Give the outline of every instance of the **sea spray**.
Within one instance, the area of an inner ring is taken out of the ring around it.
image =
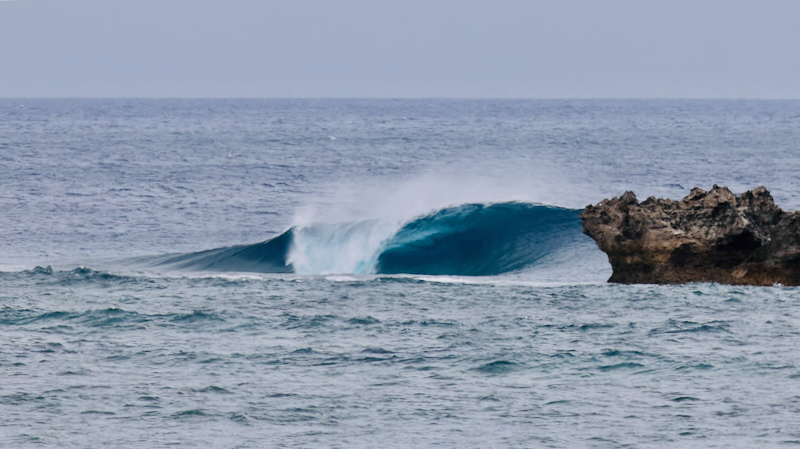
[[[554,241],[542,244],[552,232],[536,227],[555,220],[570,233],[575,233],[573,212],[554,216],[554,210],[569,210],[554,206],[552,211],[545,208],[555,198],[571,206],[583,203],[575,197],[580,188],[566,185],[562,172],[543,161],[535,168],[498,170],[490,161],[479,167],[459,164],[392,181],[361,179],[356,183],[342,181],[329,185],[296,211],[291,230],[292,243],[287,252],[285,265],[300,274],[362,274],[393,273],[487,275],[517,270],[562,245],[565,240],[554,236]],[[422,256],[416,249],[421,244],[430,246],[437,242],[436,248],[421,260],[397,260]],[[539,249],[528,246],[528,231],[538,234]],[[534,211],[523,205],[543,206]],[[503,203],[516,206],[488,206]],[[453,257],[467,259],[456,262]]]

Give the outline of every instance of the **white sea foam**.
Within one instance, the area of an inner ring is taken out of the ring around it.
[[[396,221],[371,219],[369,220],[321,225],[296,225],[293,236],[293,242],[286,261],[291,263],[296,273],[301,274],[370,274],[376,272],[378,257],[384,243],[400,229],[401,223]]]

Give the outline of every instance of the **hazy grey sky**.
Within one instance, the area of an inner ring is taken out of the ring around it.
[[[0,97],[494,97],[517,98],[800,98],[800,0],[491,0],[285,0],[21,0],[0,2]]]

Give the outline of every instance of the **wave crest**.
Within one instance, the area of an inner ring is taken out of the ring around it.
[[[294,227],[274,238],[258,244],[228,247],[193,253],[161,257],[155,261],[157,265],[199,270],[316,274],[407,274],[476,276],[495,275],[533,268],[568,247],[585,242],[586,237],[582,235],[578,210],[530,203],[508,202],[489,204],[475,203],[449,207],[401,223],[376,220]]]

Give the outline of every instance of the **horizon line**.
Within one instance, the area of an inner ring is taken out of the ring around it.
[[[356,100],[367,101],[371,100],[394,101],[446,100],[457,101],[461,100],[474,101],[607,101],[672,101],[676,100],[683,101],[798,101],[800,98],[748,97],[450,97],[446,96],[416,97],[387,97],[333,96],[321,96],[317,97],[307,96],[298,97],[258,96],[188,96],[184,97],[178,96],[0,96],[0,100]]]

